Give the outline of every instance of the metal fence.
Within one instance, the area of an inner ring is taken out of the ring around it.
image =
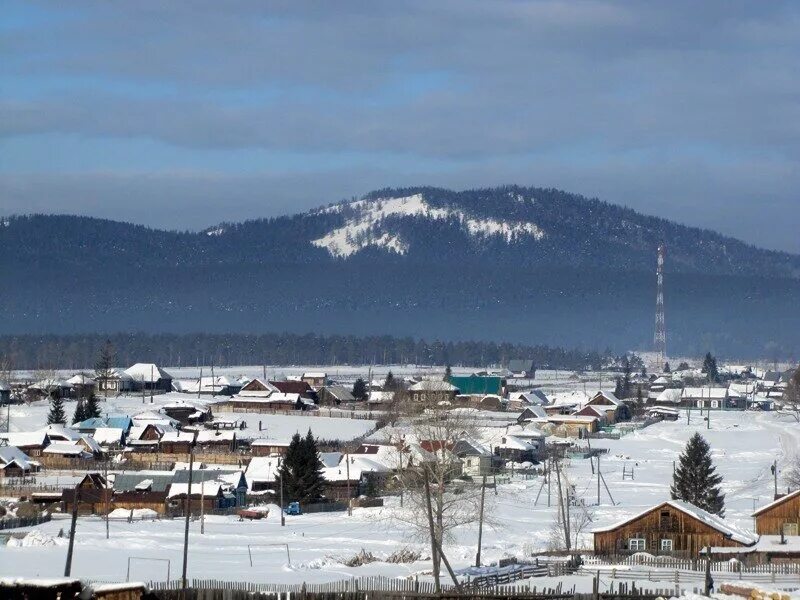
[[[33,526],[50,521],[52,517],[48,514],[39,516],[18,518],[20,517],[4,518],[0,519],[0,530],[3,530]]]

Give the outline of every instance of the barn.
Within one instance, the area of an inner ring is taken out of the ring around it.
[[[794,536],[800,535],[800,490],[796,490],[781,497],[757,510],[753,515],[756,525],[756,532],[761,535],[775,535]]]
[[[696,558],[704,547],[751,547],[757,542],[759,536],[729,524],[723,519],[691,504],[680,500],[671,500],[662,503],[624,521],[607,527],[593,530],[595,554],[609,556],[629,555],[639,552],[683,558]]]

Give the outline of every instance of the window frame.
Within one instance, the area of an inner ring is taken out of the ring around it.
[[[628,539],[627,546],[628,550],[638,552],[642,551],[646,551],[647,545],[646,538],[640,537],[633,537]]]
[[[674,540],[666,538],[661,538],[659,547],[661,552],[673,552],[674,548]]]

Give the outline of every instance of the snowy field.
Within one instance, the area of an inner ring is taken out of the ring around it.
[[[691,434],[698,430],[709,440],[717,468],[724,478],[727,518],[742,527],[752,528],[752,507],[770,501],[773,483],[769,468],[775,459],[781,471],[800,450],[800,425],[772,413],[712,412],[711,428],[693,411],[691,424],[686,426],[686,414],[678,422],[662,422],[618,440],[596,440],[593,445],[609,448],[609,453],[602,461],[603,473],[616,502],[613,506],[604,490],[600,506],[596,506],[597,484],[587,460],[572,460],[566,472],[578,498],[585,502],[592,519],[579,545],[591,548],[589,529],[614,523],[668,498],[673,463]],[[392,517],[399,509],[397,498],[388,498],[385,508],[355,509],[351,518],[345,512],[287,517],[286,527],[282,529],[276,509],[262,522],[239,522],[233,517],[208,517],[205,536],[200,534],[200,523],[191,523],[189,576],[259,582],[321,582],[368,575],[403,576],[426,573],[429,563],[393,564],[379,561],[360,567],[345,567],[342,562],[364,549],[382,558],[405,546],[427,554],[426,544],[406,525]],[[95,517],[79,518],[73,574],[104,580],[124,580],[129,557],[132,557],[131,578],[161,580],[166,579],[166,563],[139,559],[170,559],[172,577],[180,572],[183,522],[179,520],[132,523],[112,522],[110,540],[106,540],[103,520]],[[547,506],[546,490],[534,506],[542,480],[517,478],[499,485],[498,494],[487,492],[487,512],[494,523],[484,532],[483,563],[545,549],[557,506],[554,494],[551,508]],[[68,527],[67,521],[53,521],[37,528],[42,534],[33,546],[0,546],[0,575],[53,576],[62,573],[66,547],[62,539],[49,540]],[[467,567],[474,559],[478,526],[463,526],[444,550],[456,568]],[[623,467],[634,468],[634,480],[622,479]],[[289,545],[291,567],[287,559],[284,543]],[[248,547],[254,560],[251,568]]]

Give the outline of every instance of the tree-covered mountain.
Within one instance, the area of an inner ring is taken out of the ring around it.
[[[667,319],[670,348],[685,352],[711,349],[725,353],[796,352],[800,323],[794,304],[800,290],[800,256],[759,249],[728,237],[557,190],[513,186],[460,192],[432,188],[384,189],[354,200],[291,216],[220,224],[201,232],[172,232],[94,218],[54,215],[5,217],[0,227],[1,333],[121,331],[238,332],[287,331],[367,335],[385,333],[447,339],[505,339],[518,342],[601,348],[646,347],[652,334],[655,254],[659,242],[667,245]]]

